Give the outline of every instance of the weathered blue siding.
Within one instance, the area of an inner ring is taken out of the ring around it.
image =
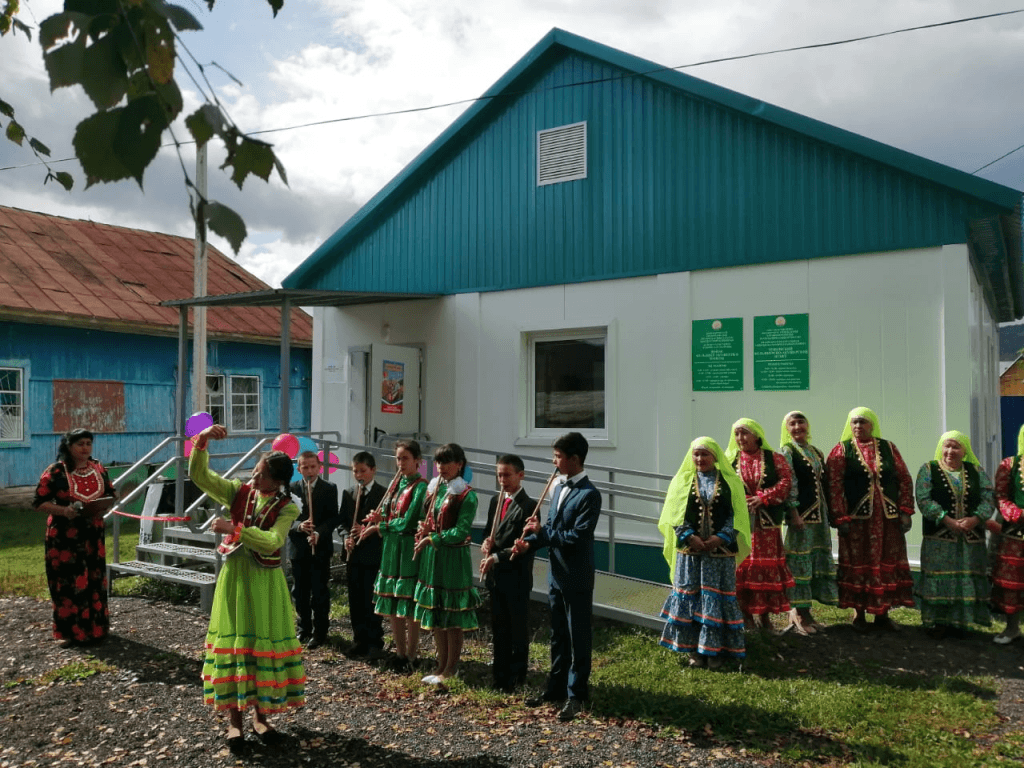
[[[530,54],[414,162],[283,282],[286,287],[372,291],[450,293],[507,289],[967,242],[970,221],[1019,214],[1020,193],[675,72],[636,76],[651,64],[558,31]],[[586,120],[589,170],[586,180],[536,186],[536,131]]]
[[[57,379],[118,381],[124,384],[125,432],[96,434],[95,457],[103,463],[122,462],[133,463],[162,439],[174,433],[177,345],[176,338],[147,336],[74,328],[6,322],[0,324],[0,366],[28,361],[26,376],[25,442],[14,444],[0,442],[0,486],[34,485],[41,471],[54,460],[60,436],[53,431],[53,381]],[[280,429],[280,351],[278,347],[232,342],[209,342],[208,369],[211,374],[259,375],[261,383],[261,429],[270,432]],[[291,354],[289,430],[308,431],[311,418],[311,350],[292,347]],[[244,451],[252,447],[252,441],[242,435],[220,444],[224,451]],[[157,459],[170,458],[169,451]]]

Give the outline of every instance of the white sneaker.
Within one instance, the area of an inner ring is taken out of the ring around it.
[[[426,676],[422,678],[421,682],[430,685],[438,685],[442,683],[441,677],[432,674]]]
[[[1020,636],[1019,632],[1018,634],[1011,635],[999,634],[993,638],[993,642],[1000,645],[1007,645],[1018,639]]]

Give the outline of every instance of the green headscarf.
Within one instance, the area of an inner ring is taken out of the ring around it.
[[[687,502],[697,471],[693,457],[694,449],[703,448],[714,454],[714,464],[720,474],[720,479],[728,485],[733,509],[733,527],[736,532],[738,546],[737,565],[749,554],[750,548],[749,514],[746,503],[746,492],[741,480],[715,440],[709,437],[698,437],[691,443],[680,468],[667,489],[665,502],[657,525],[665,540],[663,554],[669,567],[671,581],[673,574],[677,544],[676,527],[684,523]]]
[[[946,432],[940,436],[937,446],[934,460],[941,463],[943,444],[948,440],[955,440],[965,449],[965,455],[963,461],[980,467],[980,464],[972,449],[969,437],[965,434],[959,431],[954,430]]]
[[[766,439],[764,431],[759,423],[749,418],[741,418],[734,423],[730,431],[730,438],[725,454],[731,463],[739,453],[739,448],[735,436],[735,430],[741,426],[760,438],[762,449],[773,450]]]
[[[799,416],[805,420],[808,425],[806,442],[811,443],[811,431],[809,419],[802,411],[794,411],[788,413],[783,417],[781,429],[780,444],[780,449],[787,444],[797,445],[791,436],[788,429],[788,421],[795,416]]]
[[[1018,433],[1017,446],[1018,444],[1017,456],[1024,456],[1024,425],[1022,425]]]
[[[853,439],[852,428],[850,424],[853,418],[858,417],[865,418],[871,422],[873,426],[872,433],[872,438],[881,438],[881,432],[877,415],[871,409],[864,407],[858,407],[851,410],[848,415],[840,440],[840,442],[845,442]]]

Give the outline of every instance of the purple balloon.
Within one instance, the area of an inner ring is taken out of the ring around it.
[[[190,416],[186,423],[186,436],[191,437],[196,436],[204,430],[214,424],[214,420],[211,414],[207,412],[197,412]]]

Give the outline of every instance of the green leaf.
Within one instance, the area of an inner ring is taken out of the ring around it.
[[[191,114],[185,119],[185,123],[193,138],[200,147],[212,138],[215,132],[214,128],[210,121],[210,111],[216,112],[217,119],[220,117],[219,112],[211,105],[205,105]]]
[[[232,181],[241,189],[248,174],[254,174],[267,181],[274,166],[275,157],[270,145],[266,143],[246,137],[241,137],[241,141],[235,152],[229,155],[221,167],[223,168],[229,165],[233,167]]]
[[[165,20],[155,16],[144,24],[147,68],[151,79],[157,84],[165,84],[173,78],[175,51],[174,34]]]
[[[270,5],[273,10],[273,14],[275,18],[277,14],[283,6],[285,0],[268,0]]]
[[[70,192],[73,186],[74,182],[73,178],[70,173],[64,172],[56,172],[48,171],[46,178],[44,180],[44,184],[52,180],[60,184],[66,191]]]
[[[169,124],[159,99],[154,94],[133,100],[124,108],[116,130],[113,147],[116,155],[131,177],[135,178],[141,189],[144,172],[159,151],[162,132]]]
[[[183,108],[183,99],[179,87],[173,78],[167,84],[156,84],[156,94],[164,109],[168,124],[174,121],[181,112]]]
[[[12,119],[8,125],[6,131],[6,137],[11,141],[19,145],[20,146],[25,137],[25,132],[21,125]]]
[[[206,213],[206,220],[210,230],[226,239],[236,255],[238,253],[247,233],[244,221],[234,210],[214,201],[209,201],[205,207]]]
[[[82,81],[86,40],[86,36],[79,31],[76,38],[54,48],[56,41],[66,37],[71,21],[65,18],[75,14],[61,14],[44,20],[41,26],[41,41],[45,52],[44,59],[50,82],[51,91],[64,87],[78,84]],[[55,26],[50,24],[59,17],[63,20]],[[77,26],[78,31],[84,26]],[[49,45],[44,40],[50,40]]]
[[[275,154],[274,157],[274,166],[285,185],[288,186],[288,182],[285,170],[282,164]]]
[[[91,18],[86,14],[68,11],[48,17],[40,25],[40,44],[45,53],[59,41],[73,35],[75,31],[86,30]],[[86,41],[82,40],[82,45]]]
[[[107,35],[84,50],[82,61],[81,85],[97,109],[107,109],[119,103],[126,93],[128,82],[127,71],[112,35]]]
[[[81,164],[86,176],[86,189],[97,182],[111,182],[128,178],[132,175],[114,151],[114,144],[123,108],[118,108],[110,111],[96,113],[86,118],[77,125],[73,142],[75,153]]]
[[[9,118],[13,119],[15,114],[13,106],[4,101],[0,98],[0,114],[1,114]]]
[[[31,147],[35,152],[48,157],[51,153],[48,147],[41,142],[34,138],[30,138],[29,143]]]
[[[165,18],[179,31],[197,31],[202,30],[202,26],[196,18],[191,13],[181,6],[163,2],[163,0],[149,0],[149,4],[151,8]]]

